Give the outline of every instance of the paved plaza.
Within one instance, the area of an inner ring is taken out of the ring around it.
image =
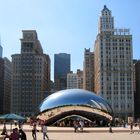
[[[105,133],[101,132],[101,133],[92,132],[86,133],[87,132],[83,133],[79,133],[65,132],[49,132],[48,135],[50,139],[51,140],[139,140],[140,138],[140,134],[136,133],[132,134],[128,133]],[[31,133],[32,132],[26,132],[27,136],[27,140],[33,140]],[[43,140],[43,137],[41,132],[38,132],[37,135],[37,140]]]
[[[113,133],[109,133],[108,130],[110,129],[106,127],[102,128],[84,128],[84,132],[80,132],[74,133],[74,129],[71,127],[48,127],[48,135],[50,139],[51,140],[139,140],[140,138],[140,132],[138,135],[138,128],[136,127],[134,127],[135,132],[132,134],[130,134],[129,129],[129,127],[125,128],[121,127],[113,127]],[[23,128],[25,131],[27,135],[27,140],[33,140],[31,132],[32,126],[26,125],[24,125]],[[43,136],[40,130],[39,132],[37,134],[37,140],[43,140]],[[0,134],[3,126],[3,125],[0,125]],[[10,127],[11,126],[7,126],[8,130]],[[39,131],[40,129],[40,127],[38,127]]]
[[[59,133],[48,133],[50,140],[138,140],[140,139],[140,135],[136,133],[132,134],[128,133],[91,133],[93,132],[87,133],[71,133],[65,132],[61,133],[61,132]],[[42,135],[42,133],[38,133],[38,139],[36,140],[43,140]],[[28,139],[28,140],[32,140],[32,137],[30,132],[27,133]]]

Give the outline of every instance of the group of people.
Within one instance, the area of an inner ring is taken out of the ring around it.
[[[26,133],[22,130],[24,129],[20,128],[18,129],[17,127],[13,129],[11,133],[9,135],[6,128],[6,124],[5,123],[1,134],[2,135],[6,136],[4,138],[4,140],[8,140],[6,139],[11,140],[27,140],[27,138]],[[42,128],[41,131],[43,134],[43,140],[47,139],[48,140],[49,140],[49,138],[47,134],[47,123],[46,122],[42,124]],[[39,132],[39,131],[36,126],[38,125],[34,124],[33,123],[32,134],[33,140],[37,140],[37,132]]]
[[[26,133],[21,129],[18,130],[18,128],[15,128],[13,129],[11,134],[9,135],[7,132],[5,124],[1,135],[5,135],[4,140],[8,139],[11,140],[20,140],[18,139],[23,140],[27,140]]]
[[[130,134],[134,133],[133,126],[136,126],[134,127],[138,126],[138,133],[140,133],[140,123],[135,123],[131,122],[130,125]]]
[[[42,126],[42,130],[41,130],[43,134],[43,140],[45,140],[46,137],[48,140],[49,140],[49,138],[47,134],[47,123],[44,123]],[[33,124],[32,134],[33,140],[37,140],[37,136],[36,133],[39,132],[39,131],[36,126],[36,124]]]

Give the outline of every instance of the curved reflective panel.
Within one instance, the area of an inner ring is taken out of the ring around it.
[[[92,121],[94,119],[97,117],[98,118],[104,118],[110,120],[112,120],[112,115],[113,113],[111,108],[109,104],[101,97],[92,92],[80,89],[69,89],[67,90],[63,90],[55,93],[51,95],[44,99],[44,100],[39,107],[39,113],[37,117],[42,120],[46,120],[51,124],[57,121],[58,120],[70,115],[79,115],[84,117]]]

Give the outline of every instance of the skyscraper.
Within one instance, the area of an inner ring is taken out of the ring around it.
[[[2,58],[3,49],[0,43],[0,57]]]
[[[4,106],[3,108],[4,104],[3,106],[4,98],[3,100],[4,94],[4,61],[0,56],[0,113],[3,114],[3,110]]]
[[[12,77],[12,91],[11,110],[13,113],[17,113],[24,116],[33,116],[36,112],[36,110],[38,106],[44,98],[45,92],[49,91],[50,85],[50,59],[48,55],[44,54],[39,40],[38,39],[37,34],[35,30],[23,30],[23,37],[21,40],[21,54],[16,54],[12,55],[12,72],[13,70]]]
[[[111,12],[105,5],[102,11],[101,10],[101,15],[99,19],[99,22],[98,35],[97,35],[94,47],[94,63],[95,69],[94,67],[95,73],[95,92],[99,95],[103,97],[108,100],[113,109],[115,117],[124,118],[122,119],[127,119],[128,116],[133,116],[134,110],[133,88],[133,73],[132,64],[133,66],[132,59],[132,35],[130,35],[129,30],[130,29],[115,29],[114,26],[114,17],[112,17]]]
[[[11,92],[11,63],[5,56],[4,58],[0,58],[0,114],[3,114],[10,113],[10,108]]]
[[[71,72],[67,74],[67,89],[72,89],[76,88],[79,89],[83,89],[83,71],[82,71],[79,69],[77,69],[77,73],[75,73]]]
[[[56,91],[66,89],[67,87],[67,73],[71,72],[70,71],[70,54],[62,53],[58,53],[60,54],[55,54],[54,57],[54,79],[55,89]]]
[[[83,89],[83,71],[79,69],[77,69],[78,82],[78,87],[79,89]]]
[[[135,110],[135,118],[136,120],[140,118],[140,108],[139,110],[140,102],[140,60],[136,61],[138,62],[134,61],[137,63],[134,63],[135,74],[134,72],[135,76],[134,74],[135,80],[134,78],[135,82],[135,86],[134,99],[135,103],[134,101],[135,105],[135,108],[134,106]]]
[[[78,88],[78,75],[75,73],[71,72],[67,74],[67,89],[74,89]]]
[[[91,49],[85,49],[84,56],[84,61],[83,76],[83,89],[89,90],[90,91],[94,91],[94,53],[89,50]]]

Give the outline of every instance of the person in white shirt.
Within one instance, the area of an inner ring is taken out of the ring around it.
[[[42,130],[43,134],[43,140],[45,140],[45,137],[49,140],[49,138],[47,134],[47,124],[45,124],[47,123],[43,124]]]
[[[83,132],[84,123],[81,119],[79,123],[80,125],[80,130]]]

